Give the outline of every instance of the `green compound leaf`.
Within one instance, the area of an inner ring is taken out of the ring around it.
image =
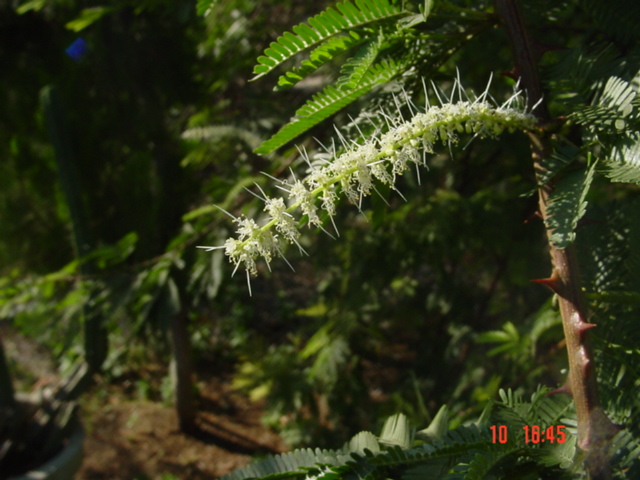
[[[393,5],[386,0],[356,0],[354,4],[348,0],[337,4],[335,8],[329,7],[324,11],[308,20],[308,24],[302,23],[294,27],[293,32],[286,32],[270,45],[258,59],[258,63],[254,68],[255,79],[267,74],[287,60],[293,57],[308,48],[326,41],[332,37],[343,32],[365,27],[384,21],[398,18],[407,14],[397,5]],[[344,36],[342,44],[338,42],[322,45],[320,50],[315,50],[308,62],[298,69],[293,70],[289,81],[293,81],[297,77],[303,77],[337,54],[350,48],[357,43],[358,38],[351,36]],[[285,87],[288,81],[285,76],[281,86]]]
[[[306,448],[281,454],[268,456],[265,459],[254,462],[242,468],[236,470],[227,475],[222,477],[221,480],[241,480],[257,478],[274,480],[278,479],[297,478],[304,478],[307,472],[318,467],[318,465],[343,465],[352,460],[352,458],[347,452]]]
[[[481,333],[477,339],[478,343],[497,343],[499,345],[491,349],[487,355],[491,357],[504,352],[516,352],[520,350],[520,345],[522,340],[520,334],[515,326],[512,322],[507,322],[503,325],[502,330],[494,330]]]
[[[367,37],[358,34],[357,32],[352,31],[347,34],[334,36],[313,50],[310,54],[308,59],[302,61],[300,66],[292,69],[279,77],[277,85],[275,89],[277,91],[291,87],[315,71],[324,64],[339,55],[367,41]]]
[[[615,76],[609,77],[601,92],[596,98],[592,105],[577,108],[571,116],[576,122],[583,125],[592,132],[593,140],[600,144],[608,144],[608,151],[602,155],[605,165],[604,173],[611,181],[640,184],[640,136],[638,132],[640,125],[640,72],[630,82]]]
[[[606,2],[598,0],[580,0],[581,6],[591,17],[596,24],[604,31],[618,40],[626,43],[636,41],[640,38],[636,20],[640,15],[640,3],[632,0],[610,0]]]
[[[472,460],[467,464],[463,464],[457,469],[457,473],[464,474],[464,480],[481,480],[489,477],[490,471],[500,462],[514,454],[522,450],[522,446],[518,442],[512,441],[505,444],[498,443],[492,444],[487,443],[479,452],[474,455]]]
[[[604,87],[600,98],[592,105],[577,109],[572,116],[577,122],[586,126],[591,130],[595,130],[613,133],[615,134],[624,131],[630,126],[629,122],[634,123],[635,115],[638,105],[637,93],[635,85],[612,75],[607,81]]]
[[[575,461],[577,436],[571,435],[565,443],[557,443],[552,445],[546,444],[547,448],[542,449],[542,454],[540,458],[541,463],[546,466],[557,466],[563,469],[568,469],[572,467]]]
[[[382,44],[382,38],[374,38],[361,47],[352,58],[351,58],[342,66],[341,75],[336,84],[337,88],[355,89],[374,63],[380,51]]]
[[[558,248],[564,249],[575,240],[576,235],[575,231],[579,221],[585,213],[587,204],[586,197],[592,182],[596,163],[595,161],[588,169],[577,170],[569,173],[559,180],[551,196],[547,211],[549,215],[546,227],[552,231],[550,241]]]
[[[346,88],[340,89],[333,86],[328,86],[321,92],[315,95],[296,112],[295,118],[272,137],[254,151],[259,154],[268,154],[292,140],[327,118],[334,114],[362,96],[379,84],[387,82],[403,72],[405,68],[403,64],[396,63],[392,60],[383,60],[382,62],[371,67],[355,89]]]
[[[612,150],[607,163],[606,175],[612,182],[619,182],[640,184],[640,137],[638,134],[622,139]]]

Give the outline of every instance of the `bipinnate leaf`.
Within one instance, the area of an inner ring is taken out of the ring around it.
[[[576,109],[571,116],[578,123],[583,125],[592,132],[593,139],[601,144],[606,138],[609,148],[602,156],[606,165],[605,174],[611,181],[640,184],[640,137],[638,133],[640,112],[640,72],[630,82],[616,76],[609,77],[601,92],[591,105]]]
[[[618,182],[640,184],[640,135],[636,134],[621,140],[612,150],[606,165],[605,175],[613,182]]]
[[[638,105],[636,86],[632,83],[612,75],[607,81],[598,99],[591,105],[576,109],[571,116],[576,122],[586,126],[589,130],[613,134],[623,132],[636,121],[636,116]]]
[[[272,43],[257,60],[258,64],[254,68],[254,80],[267,74],[284,62],[312,46],[319,44],[342,32],[365,27],[383,21],[396,19],[406,14],[402,11],[400,4],[392,4],[387,0],[356,0],[354,5],[351,1],[347,0],[337,4],[335,8],[331,7],[309,19],[308,24],[302,23],[293,27],[293,32],[286,32]],[[315,69],[323,54],[333,55],[331,48],[335,48],[337,53],[353,45],[335,43],[330,47],[321,52],[315,51],[316,54],[305,67],[303,73],[307,74],[310,67]],[[299,70],[296,75],[301,76]]]
[[[356,88],[352,89],[345,88],[339,89],[333,86],[328,86],[321,92],[315,95],[297,111],[293,120],[287,124],[272,137],[254,151],[259,154],[268,154],[292,140],[353,102],[379,84],[387,82],[404,71],[404,66],[392,60],[385,60],[380,63],[372,66]]]
[[[242,480],[255,478],[275,480],[276,479],[303,477],[305,473],[319,465],[344,465],[353,458],[346,452],[307,448],[281,454],[268,456],[261,460],[252,463],[242,468],[235,470],[229,474],[221,477],[221,480]]]
[[[277,85],[274,90],[279,91],[293,86],[315,71],[320,67],[337,56],[367,41],[367,37],[354,31],[351,31],[347,33],[334,36],[328,39],[323,43],[311,51],[308,59],[303,60],[299,66],[291,69],[279,77]]]
[[[338,80],[336,86],[339,88],[356,89],[362,79],[374,63],[382,46],[381,38],[375,38],[370,40],[357,51],[356,54],[343,65],[341,71],[341,76]]]

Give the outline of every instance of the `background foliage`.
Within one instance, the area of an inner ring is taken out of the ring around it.
[[[445,151],[429,160],[429,172],[408,173],[398,186],[407,201],[389,191],[364,203],[362,214],[344,204],[335,220],[342,235],[338,242],[309,230],[301,241],[310,256],[289,255],[295,272],[279,261],[253,281],[253,298],[248,297],[243,276],[232,277],[221,252],[205,254],[194,246],[221,244],[232,232],[231,222],[214,204],[235,213],[255,214],[263,205],[244,189],[271,183],[262,171],[281,179],[304,167],[290,139],[312,151],[318,146],[311,138],[330,139],[334,123],[348,129],[361,112],[387,106],[401,85],[419,97],[423,76],[447,88],[459,69],[467,87],[482,91],[490,74],[511,70],[509,48],[486,2],[437,2],[429,24],[419,20],[431,2],[364,2],[343,35],[322,37],[292,27],[312,16],[319,25],[332,22],[319,15],[325,3],[237,0],[213,2],[120,1],[97,7],[78,0],[48,0],[0,6],[0,57],[5,68],[0,85],[0,318],[48,346],[67,370],[77,360],[84,305],[99,313],[109,332],[110,349],[103,373],[113,379],[153,361],[171,359],[167,331],[176,312],[185,312],[196,360],[232,376],[236,386],[267,402],[266,422],[280,431],[291,446],[336,447],[360,430],[380,431],[384,417],[402,411],[415,425],[428,425],[443,404],[448,404],[450,428],[477,418],[502,387],[529,397],[539,383],[554,387],[561,383],[566,365],[561,323],[548,292],[528,281],[549,275],[543,225],[531,218],[536,209],[535,184],[526,137],[515,135]],[[613,27],[622,19],[596,2],[535,2],[525,11],[542,44],[563,46],[544,55],[541,62],[553,114],[571,118],[565,145],[556,152],[556,170],[566,169],[567,191],[589,203],[577,232],[578,213],[557,220],[568,232],[559,242],[576,239],[592,309],[600,325],[595,337],[606,404],[621,423],[637,411],[638,363],[636,318],[638,301],[637,186],[612,184],[603,178],[638,184],[637,169],[623,161],[637,149],[638,31]],[[72,238],[72,215],[59,182],[53,147],[45,126],[38,92],[47,85],[56,85],[63,99],[78,177],[76,186],[91,232],[91,253],[79,259]],[[272,44],[287,30],[317,45],[307,59],[296,62],[299,45],[282,52]],[[83,58],[71,59],[64,51],[79,36],[89,45]],[[513,82],[505,76],[496,79],[491,92],[499,98],[511,90]],[[585,174],[589,149],[600,157],[595,180]],[[287,58],[281,78],[265,75]],[[416,60],[429,51],[430,63]],[[637,439],[637,421],[628,430]]]

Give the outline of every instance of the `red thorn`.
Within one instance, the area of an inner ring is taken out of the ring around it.
[[[558,275],[557,270],[554,269],[553,273],[549,278],[541,279],[534,279],[530,281],[541,284],[551,289],[554,293],[559,294],[560,290],[559,276]]]
[[[572,395],[569,384],[567,383],[566,383],[561,386],[547,393],[546,396],[557,394],[566,394],[570,396],[572,396]]]
[[[558,270],[554,267],[552,273],[549,278],[543,279],[535,279],[531,281],[539,283],[551,289],[554,293],[559,294],[560,288],[560,279]]]
[[[582,321],[577,324],[576,325],[576,329],[581,333],[582,333],[596,327],[596,324],[583,322]]]
[[[524,223],[526,224],[534,220],[537,220],[542,219],[542,216],[540,212],[538,211],[536,211],[527,218]]]

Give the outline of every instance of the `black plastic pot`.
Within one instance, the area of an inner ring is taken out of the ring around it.
[[[10,480],[72,480],[80,468],[83,460],[83,455],[84,431],[79,424],[68,439],[63,449],[52,458],[39,467],[24,474],[8,478]]]

